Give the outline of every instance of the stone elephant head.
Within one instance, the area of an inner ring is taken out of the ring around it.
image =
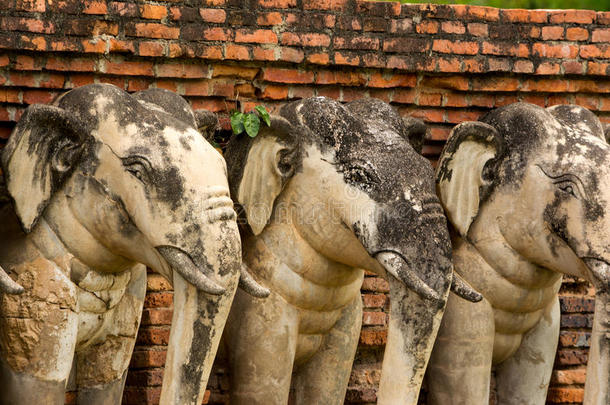
[[[43,231],[49,233],[37,247],[51,257],[60,250],[73,259],[60,269],[78,286],[93,272],[104,275],[117,274],[139,263],[145,264],[168,279],[174,286],[174,309],[161,398],[162,403],[201,404],[204,389],[239,277],[241,251],[233,204],[229,194],[225,162],[219,153],[198,134],[194,114],[185,100],[173,93],[161,90],[150,90],[130,95],[114,86],[95,84],[74,89],[62,95],[51,105],[31,105],[24,113],[2,153],[2,165],[7,190],[24,233],[14,240],[28,240]],[[4,268],[8,271],[22,260],[34,260],[15,256]],[[67,336],[63,342],[70,347],[74,344]],[[124,321],[138,324],[139,317]],[[65,289],[75,288],[67,283]]]
[[[527,289],[547,288],[544,279],[551,280],[553,286],[548,287],[555,298],[560,284],[553,282],[552,272],[577,276],[590,281],[596,288],[596,306],[585,392],[585,404],[607,404],[610,360],[610,301],[610,147],[605,141],[603,128],[598,118],[591,112],[578,106],[560,105],[544,109],[527,103],[516,103],[490,112],[479,121],[462,123],[454,129],[439,162],[437,177],[439,195],[452,225],[460,236],[472,244],[501,277],[503,283],[519,286],[527,285]],[[482,281],[474,286],[487,298],[489,282]],[[552,356],[548,362],[552,368]]]
[[[422,137],[425,132],[423,124],[402,119],[389,105],[374,99],[361,100],[344,105],[321,96],[288,104],[281,109],[279,116],[272,116],[270,128],[264,127],[257,137],[238,136],[230,142],[225,154],[232,196],[243,208],[243,216],[248,225],[244,232],[244,256],[254,264],[252,270],[262,284],[296,307],[302,306],[338,308],[331,298],[315,298],[307,295],[320,283],[332,290],[336,289],[336,301],[346,303],[356,296],[358,303],[361,278],[348,276],[345,286],[333,272],[344,274],[346,266],[358,275],[365,268],[386,278],[390,285],[391,306],[388,336],[379,395],[380,403],[415,403],[452,279],[451,248],[444,215],[435,192],[433,171],[429,162],[414,151],[409,141]],[[327,275],[302,274],[311,263],[311,256],[323,263],[316,267]],[[326,397],[327,404],[342,399],[346,387],[335,387],[338,399]],[[267,248],[274,250],[276,259],[263,259]],[[271,263],[287,263],[290,275],[283,276],[285,270]],[[235,333],[247,334],[242,323]],[[275,248],[272,239],[288,247]],[[301,282],[289,282],[295,273]],[[328,379],[343,380],[330,372]],[[358,318],[356,324],[356,342],[360,323]],[[241,314],[245,305],[234,309]],[[351,368],[352,354],[347,369]]]

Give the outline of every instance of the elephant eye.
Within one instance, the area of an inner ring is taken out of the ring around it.
[[[357,165],[348,167],[343,170],[343,175],[347,183],[366,189],[370,188],[373,184],[378,182],[378,178],[374,172],[365,168],[361,166]]]
[[[147,159],[143,157],[139,156],[131,156],[122,159],[123,165],[127,171],[139,180],[144,183],[148,182],[151,166]]]

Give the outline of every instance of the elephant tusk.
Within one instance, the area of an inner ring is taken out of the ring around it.
[[[7,273],[0,267],[0,291],[9,294],[20,294],[24,292],[24,288],[9,277]]]
[[[160,246],[155,249],[157,249],[172,268],[172,269],[180,274],[188,282],[195,286],[200,291],[213,295],[221,295],[225,293],[226,289],[206,275],[196,266],[191,258],[184,252],[180,249],[172,246]]]
[[[386,270],[389,273],[398,280],[414,291],[423,298],[434,301],[441,301],[441,298],[439,294],[425,283],[420,277],[411,270],[404,259],[397,253],[388,251],[384,251],[375,255],[375,257]]]
[[[457,273],[453,272],[453,277],[451,285],[451,291],[460,297],[466,300],[474,303],[479,302],[483,299],[483,296],[475,290],[462,278]]]
[[[238,286],[243,290],[249,294],[256,298],[267,298],[270,294],[270,290],[260,285],[253,277],[250,273],[248,267],[242,263],[239,282]]]

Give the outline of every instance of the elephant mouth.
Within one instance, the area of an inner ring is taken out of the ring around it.
[[[180,274],[188,282],[195,286],[199,290],[214,295],[221,295],[225,293],[226,289],[219,284],[215,279],[211,266],[205,262],[201,268],[196,265],[195,262],[188,253],[177,247],[165,245],[163,246],[157,246],[156,249],[171,268],[174,271]]]
[[[605,290],[610,290],[610,263],[607,261],[602,259],[591,257],[584,257],[582,259],[585,264],[593,277],[593,281],[596,287]]]

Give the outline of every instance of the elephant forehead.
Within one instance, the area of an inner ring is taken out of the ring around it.
[[[549,144],[552,148],[556,157],[557,165],[562,165],[567,168],[574,167],[580,167],[584,168],[593,166],[606,167],[610,165],[610,146],[602,139],[588,133],[584,134],[579,131],[566,128],[562,136],[552,140]]]

